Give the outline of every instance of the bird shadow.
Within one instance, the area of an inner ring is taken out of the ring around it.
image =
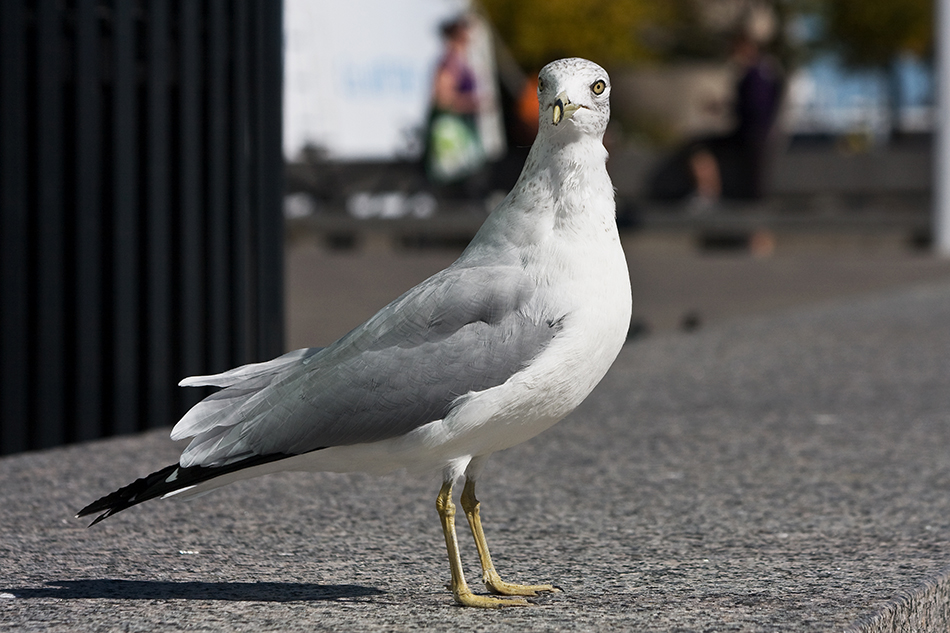
[[[257,582],[146,581],[109,579],[79,579],[47,582],[45,587],[13,588],[0,590],[22,599],[51,598],[60,599],[188,600],[252,601],[257,602],[333,601],[345,601],[381,595],[385,592],[375,588],[358,585],[328,585],[309,583]]]

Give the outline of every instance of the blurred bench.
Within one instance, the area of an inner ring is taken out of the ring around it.
[[[845,153],[831,143],[790,147],[776,156],[771,172],[767,197],[754,201],[725,200],[703,213],[695,213],[688,204],[653,203],[642,198],[642,185],[652,165],[651,158],[634,150],[621,152],[612,156],[609,166],[618,191],[622,219],[626,211],[629,222],[644,230],[689,232],[702,244],[731,244],[739,246],[754,233],[766,230],[785,238],[819,234],[887,237],[892,241],[915,247],[926,245],[929,241],[932,164],[929,143],[918,142],[857,153]]]
[[[706,213],[693,213],[688,205],[653,203],[643,198],[643,185],[656,160],[656,155],[633,147],[614,148],[607,166],[617,191],[620,226],[633,230],[675,235],[704,248],[746,248],[755,235],[766,231],[786,242],[818,236],[873,238],[901,246],[921,247],[929,242],[932,165],[929,143],[919,142],[848,154],[831,143],[793,145],[775,157],[767,196],[760,201],[722,201]],[[288,191],[306,192],[316,202],[312,210],[288,221],[289,236],[316,235],[327,247],[393,248],[435,245],[464,245],[474,235],[494,201],[433,199],[434,213],[426,218],[409,212],[358,218],[346,207],[353,196],[365,191],[381,197],[391,192],[408,199],[426,190],[425,178],[416,163],[402,163],[358,164],[288,165]],[[495,183],[499,190],[511,187],[508,181]]]

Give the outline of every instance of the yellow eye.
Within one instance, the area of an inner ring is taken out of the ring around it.
[[[537,88],[539,92],[543,92],[544,88],[544,84],[543,80],[539,79],[538,81]]]
[[[591,86],[592,92],[596,95],[601,95],[604,91],[606,87],[606,84],[604,80],[596,80]]]

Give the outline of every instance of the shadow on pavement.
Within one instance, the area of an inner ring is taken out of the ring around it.
[[[176,599],[275,602],[312,601],[345,601],[351,599],[381,595],[385,592],[375,588],[357,585],[325,585],[310,583],[257,582],[143,581],[108,579],[87,579],[83,580],[51,581],[48,587],[32,588],[10,588],[1,590],[22,599],[49,598],[68,600],[73,599],[109,599],[172,600]]]

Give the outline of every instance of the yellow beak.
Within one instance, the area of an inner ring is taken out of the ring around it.
[[[572,103],[571,103],[565,92],[561,92],[556,98],[553,108],[552,120],[554,125],[558,125],[563,120],[568,119],[581,107]]]

